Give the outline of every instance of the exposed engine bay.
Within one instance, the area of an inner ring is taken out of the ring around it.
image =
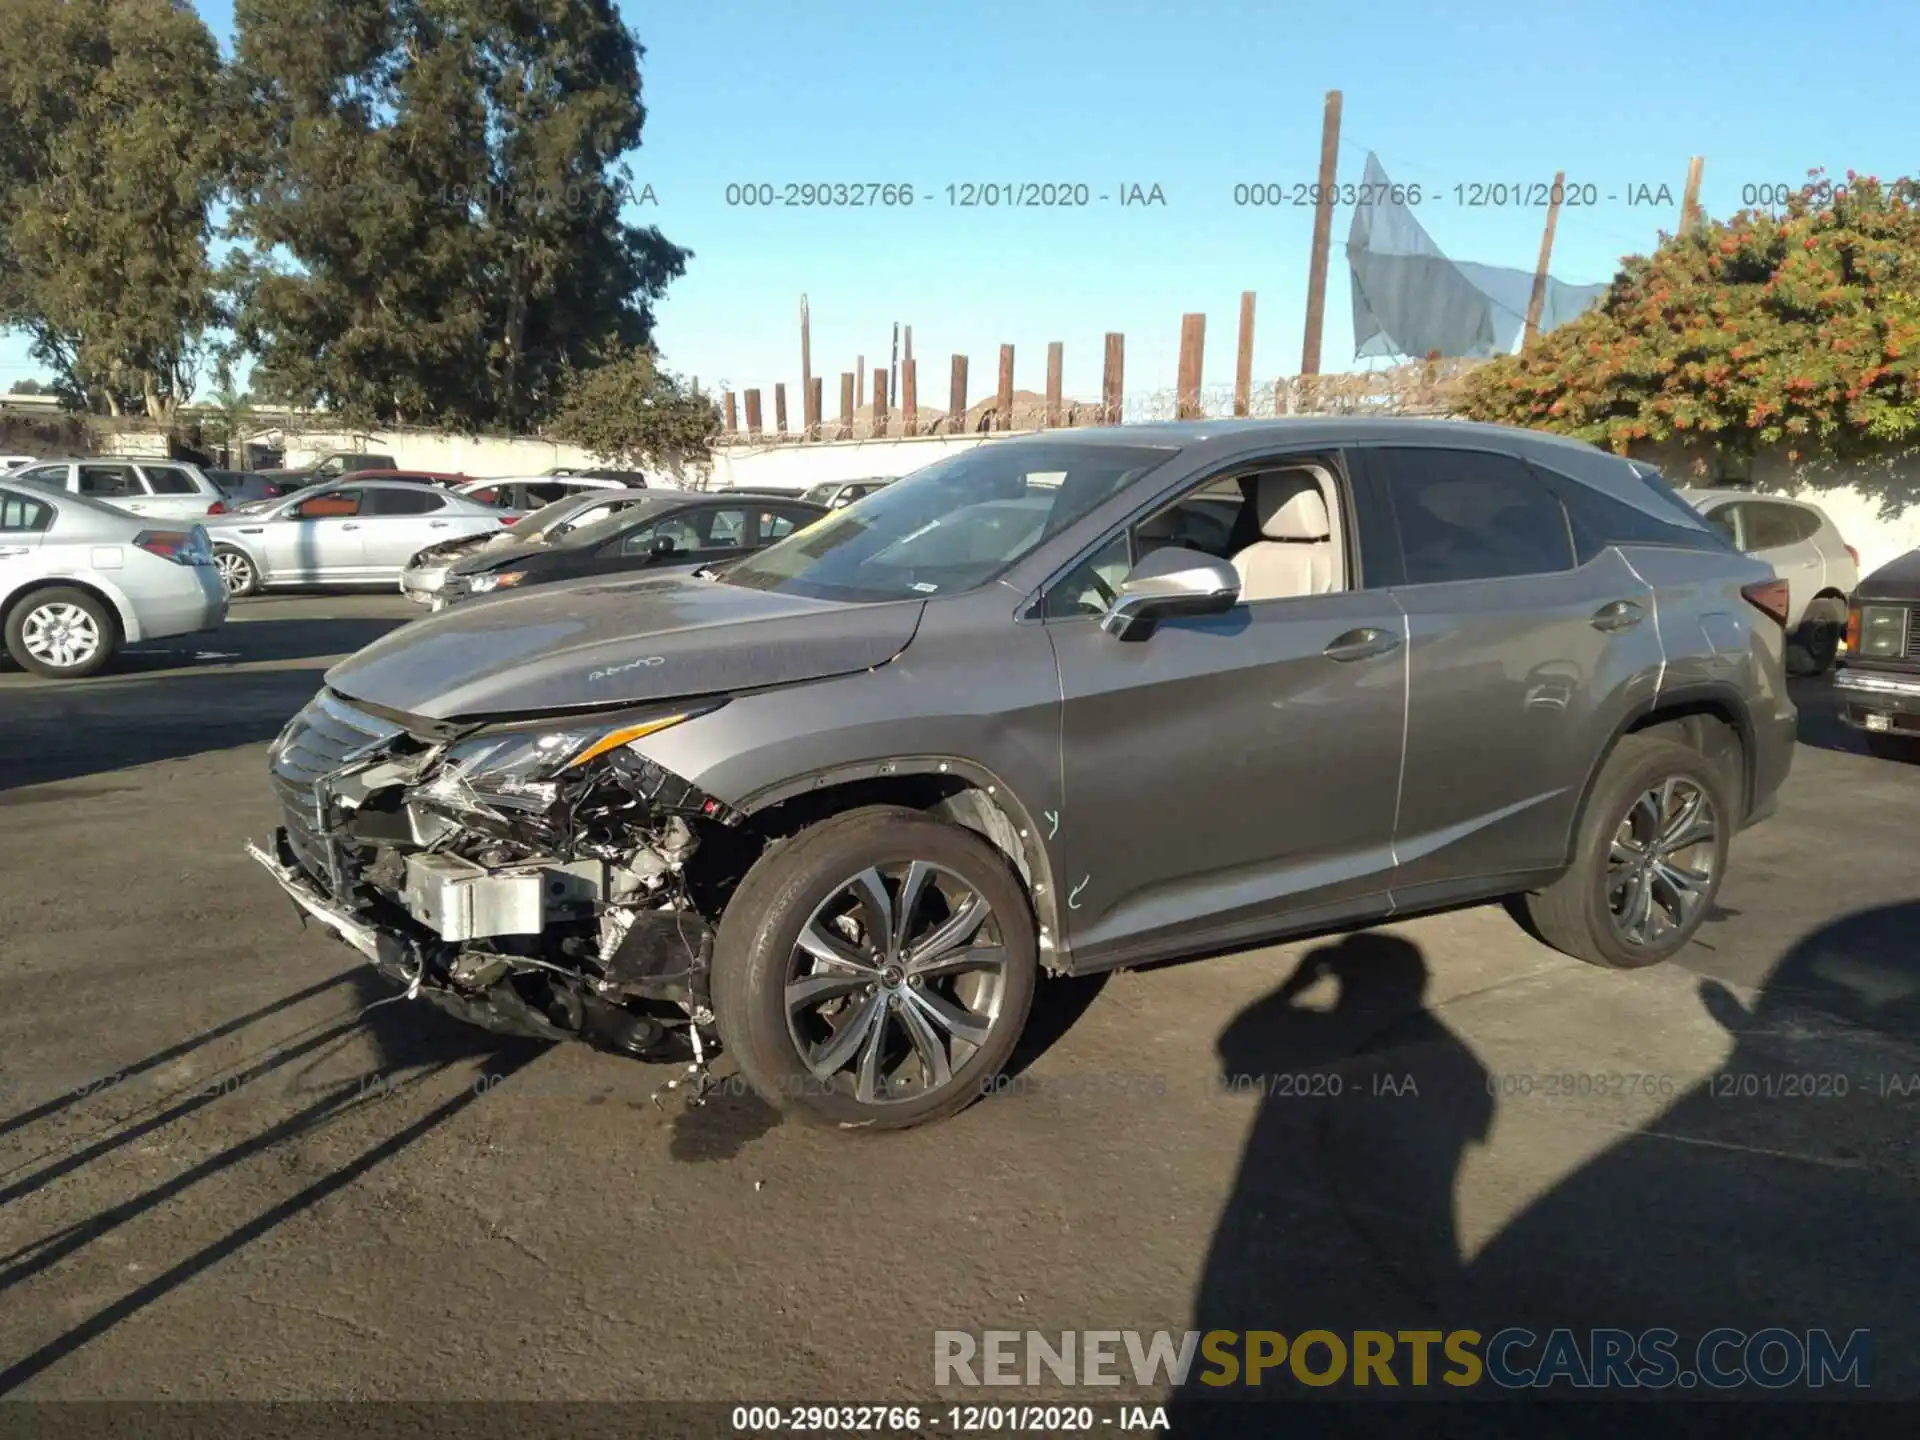
[[[724,805],[630,748],[633,741],[713,706],[594,718],[465,727],[379,715],[323,690],[283,731],[270,750],[270,769],[285,812],[270,855],[254,850],[304,913],[327,924],[413,994],[493,1031],[575,1040],[635,1056],[705,1048],[700,1031],[712,1023],[707,977],[720,901],[757,850]]]

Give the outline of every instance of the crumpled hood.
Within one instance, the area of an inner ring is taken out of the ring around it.
[[[925,603],[919,599],[867,604],[845,604],[748,589],[682,575],[572,580],[465,603],[403,626],[327,671],[326,684],[352,699],[435,720],[478,719],[555,709],[607,707],[811,680],[873,668],[895,657],[913,638]]]
[[[491,542],[506,542],[496,545],[491,543],[483,549],[458,556],[451,569],[456,576],[483,573],[506,567],[515,561],[552,550],[553,546],[545,542],[524,540],[501,534],[486,537]]]

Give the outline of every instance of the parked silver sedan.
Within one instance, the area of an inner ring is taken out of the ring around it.
[[[544,506],[495,534],[481,534],[435,542],[414,556],[400,577],[400,591],[411,601],[440,610],[446,581],[453,566],[487,548],[548,543],[630,506],[658,496],[659,490],[613,488],[587,489]]]
[[[412,556],[436,541],[493,533],[514,522],[514,515],[437,487],[402,481],[348,481],[299,491],[260,510],[208,519],[207,524],[220,574],[229,596],[240,597],[268,587],[287,585],[395,585]]]
[[[216,629],[225,619],[228,601],[218,580],[205,530],[195,523],[158,526],[88,497],[8,479],[0,485],[0,628],[8,654],[25,669],[49,678],[68,679],[90,675],[107,665],[120,645]]]

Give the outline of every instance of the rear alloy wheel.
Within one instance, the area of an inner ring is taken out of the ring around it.
[[[715,946],[712,999],[723,1044],[759,1093],[778,1107],[819,1123],[849,1127],[902,1128],[954,1114],[976,1096],[1005,1063],[1026,1021],[1038,966],[1034,921],[1024,890],[997,849],[970,831],[900,807],[874,807],[834,818],[769,851],[749,874],[723,915]]]
[[[1724,871],[1735,814],[1725,775],[1691,747],[1662,739],[1630,735],[1619,742],[1600,775],[1580,823],[1572,866],[1556,884],[1521,899],[1528,917],[1548,944],[1578,958],[1609,968],[1640,968],[1668,960],[1687,944],[1711,910]]]
[[[95,597],[73,588],[51,588],[32,593],[15,606],[5,622],[6,649],[15,661],[34,674],[56,679],[82,678],[96,673],[108,663],[118,646],[118,631],[114,618]]]
[[[259,581],[257,569],[248,556],[239,550],[220,546],[215,547],[215,562],[221,582],[230,598],[239,598],[253,594],[258,589]]]

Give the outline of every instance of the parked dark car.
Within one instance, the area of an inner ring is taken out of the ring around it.
[[[440,597],[448,605],[472,596],[590,576],[719,564],[758,550],[830,513],[824,508],[791,496],[735,491],[706,494],[661,491],[598,522],[571,531],[555,543],[517,545],[488,550],[457,562],[448,572]]]
[[[1920,552],[1918,548],[1875,570],[1859,582],[1852,598],[1843,645],[1832,683],[1841,703],[1840,718],[1861,732],[1868,752],[1881,758],[1920,760]]]
[[[255,472],[210,469],[203,471],[229,501],[237,504],[252,501],[264,501],[276,499],[286,493],[285,488],[262,474]]]
[[[602,468],[554,467],[544,473],[550,477],[597,479],[615,482],[624,488],[634,489],[649,488],[649,482],[644,473],[630,470]]]
[[[390,455],[365,452],[337,451],[323,454],[307,466],[266,468],[257,471],[286,491],[314,484],[333,481],[368,470],[392,470],[398,462]]]
[[[1041,973],[1084,975],[1507,896],[1548,943],[1596,966],[1629,970],[1673,958],[1712,913],[1734,834],[1771,813],[1794,756],[1796,717],[1783,674],[1788,583],[1735,547],[1645,466],[1558,436],[1462,422],[1303,417],[1086,429],[1001,441],[946,458],[764,550],[715,569],[541,587],[415,621],[340,663],[267,755],[282,825],[256,857],[289,895],[413,995],[492,1027],[634,1051],[717,1040],[768,1102],[837,1128],[896,1129],[952,1114],[989,1089],[1015,1049]]]

